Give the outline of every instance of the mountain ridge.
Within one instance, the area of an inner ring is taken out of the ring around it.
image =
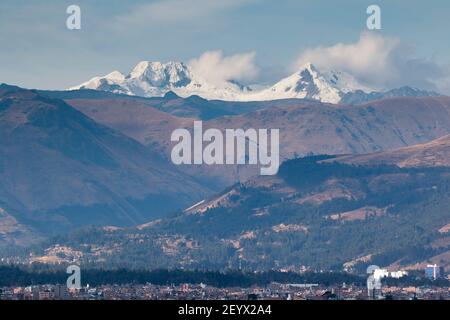
[[[372,166],[343,164],[338,162],[323,162],[335,160],[336,156],[315,156],[287,161],[281,166],[278,176],[258,176],[244,183],[236,184],[186,210],[168,218],[152,221],[135,228],[86,230],[66,237],[59,237],[45,244],[41,251],[34,251],[34,256],[42,255],[59,246],[67,246],[68,251],[82,252],[74,262],[82,264],[93,259],[101,269],[104,258],[107,264],[113,262],[108,255],[109,249],[114,250],[114,263],[121,267],[129,267],[130,251],[138,254],[132,254],[134,267],[159,268],[210,269],[224,270],[240,266],[245,269],[262,271],[267,270],[363,270],[371,264],[387,267],[416,269],[427,262],[436,262],[450,270],[448,231],[450,216],[447,209],[450,202],[450,167],[416,168],[404,168],[382,165]],[[99,241],[104,247],[104,253],[92,250]],[[138,249],[144,242],[148,249],[144,255]],[[133,243],[123,239],[137,239]],[[60,260],[72,259],[69,255]]]
[[[165,63],[146,61],[140,61],[128,75],[115,71],[103,77],[95,77],[68,90],[92,89],[124,94],[148,97],[162,97],[171,90],[181,97],[187,97],[197,95],[209,100],[240,101],[266,101],[284,99],[311,99],[323,102],[334,103],[345,103],[356,104],[396,96],[434,96],[439,94],[432,92],[413,88],[406,86],[385,91],[381,91],[358,82],[353,76],[348,73],[341,71],[326,70],[322,72],[311,63],[306,63],[296,72],[279,81],[270,87],[256,91],[232,79],[213,84],[207,81],[193,71],[191,67],[181,62],[169,62]]]
[[[129,98],[106,99],[102,101],[94,99],[66,99],[67,103],[97,121],[156,149],[169,160],[172,146],[169,140],[171,132],[176,128],[192,128],[193,120],[203,120],[203,128],[215,128],[220,130],[241,128],[245,129],[280,128],[280,146],[281,160],[314,154],[358,154],[369,153],[424,143],[450,133],[450,97],[390,98],[356,106],[327,104],[300,100],[284,100],[256,103],[209,101],[198,98],[191,97],[185,99],[181,98],[135,101]],[[257,168],[253,166],[185,166],[178,167],[188,174],[202,179],[203,183],[215,182],[214,190],[219,190],[238,181],[244,181],[256,173]]]

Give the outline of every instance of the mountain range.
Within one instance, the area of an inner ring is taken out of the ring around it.
[[[304,266],[317,269],[360,268],[367,262],[387,266],[415,267],[430,260],[447,266],[449,245],[448,235],[449,173],[450,98],[443,96],[401,97],[392,96],[359,103],[326,103],[313,99],[287,99],[260,101],[233,101],[209,100],[195,95],[183,98],[171,90],[161,96],[149,97],[89,89],[66,91],[29,90],[7,85],[0,85],[0,133],[3,138],[0,147],[0,249],[42,243],[27,253],[26,261],[93,263],[97,266],[108,265],[145,268],[172,267],[221,269],[242,266],[251,269],[298,269]],[[175,166],[170,163],[171,133],[176,128],[191,128],[195,120],[202,120],[204,127],[224,130],[230,128],[279,128],[282,165],[278,176],[258,177],[256,166]]]
[[[100,267],[113,264],[117,266],[131,268],[168,268],[213,269],[243,268],[247,270],[265,270],[276,269],[297,271],[306,269],[321,270],[358,270],[364,272],[368,265],[374,264],[391,269],[421,269],[428,263],[436,263],[450,270],[450,217],[448,209],[450,202],[450,166],[419,166],[423,153],[432,150],[435,159],[449,153],[450,137],[446,136],[435,141],[414,147],[418,152],[405,148],[372,154],[367,162],[359,158],[358,165],[349,164],[348,159],[332,156],[316,156],[290,160],[283,163],[277,176],[258,176],[233,186],[174,216],[152,221],[134,228],[116,228],[108,227],[88,229],[54,238],[35,251],[27,261],[55,261],[61,263],[84,263],[88,261]],[[408,164],[402,167],[395,166],[404,160],[407,152]]]
[[[209,81],[194,72],[191,67],[181,62],[170,62],[166,63],[146,61],[138,63],[130,73],[126,75],[118,71],[114,71],[105,76],[95,77],[77,86],[70,88],[70,90],[87,89],[99,90],[117,93],[147,97],[161,97],[171,91],[182,97],[187,97],[195,95],[211,100],[240,101],[266,101],[282,99],[308,99],[331,103],[346,103],[357,104],[389,97],[420,96],[437,96],[437,93],[406,87],[392,89],[385,91],[380,91],[359,82],[350,74],[342,71],[330,70],[321,71],[311,63],[307,63],[296,72],[272,85],[259,90],[254,90],[249,86],[245,86],[232,79],[215,83]]]
[[[203,120],[204,128],[229,129],[249,129],[280,128],[280,152],[281,160],[314,154],[361,154],[370,153],[424,143],[450,133],[450,97],[391,98],[358,105],[334,105],[305,100],[280,100],[260,102],[238,102],[208,101],[198,97],[181,98],[171,95],[165,97],[147,99],[125,96],[118,96],[112,99],[99,99],[83,97],[74,97],[72,93],[66,93],[66,102],[97,122],[114,129],[157,151],[169,161],[173,145],[168,137],[175,128],[184,128],[191,129],[195,120]],[[257,168],[253,166],[224,166],[193,165],[189,166],[179,166],[180,170],[194,177],[210,188],[218,191],[238,181],[244,181],[257,173]]]

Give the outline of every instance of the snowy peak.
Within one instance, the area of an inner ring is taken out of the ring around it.
[[[114,71],[102,77],[95,77],[77,87],[78,88],[96,89],[103,90],[99,88],[106,85],[120,84],[123,80],[124,82],[125,77],[123,74],[118,71]]]
[[[413,96],[436,95],[436,94],[407,87],[381,92],[360,83],[350,74],[342,71],[332,70],[321,70],[311,63],[306,63],[296,72],[267,88],[255,91],[250,88],[232,80],[221,83],[212,83],[205,80],[202,76],[195,74],[189,66],[181,62],[169,62],[165,63],[148,61],[140,61],[127,76],[117,71],[102,77],[96,77],[69,90],[86,89],[91,89],[123,94],[150,97],[162,97],[170,91],[181,97],[187,97],[197,95],[203,98],[231,101],[261,101],[283,99],[309,99],[329,103],[345,103],[356,104],[386,97],[401,96]]]
[[[314,65],[308,63],[302,67],[299,71],[275,84],[271,89],[271,91],[282,95],[284,94],[286,98],[302,98],[313,99],[325,102],[338,102],[340,99],[340,92],[336,85],[331,82],[330,80],[325,78],[317,69]],[[331,79],[336,80],[334,77],[330,76]]]
[[[127,78],[133,80],[146,81],[150,85],[156,87],[180,87],[188,85],[191,81],[192,77],[191,73],[187,66],[179,62],[169,62],[165,64],[158,62],[142,61],[136,65]]]
[[[119,82],[124,80],[125,79],[125,75],[118,71],[114,71],[109,74],[105,76],[105,78],[111,81]]]
[[[122,93],[130,95],[147,96],[147,97],[156,96],[162,96],[166,93],[171,90],[189,85],[192,80],[192,76],[188,67],[182,63],[178,62],[169,62],[165,64],[160,62],[142,61],[137,64],[130,73],[126,76],[119,72],[115,71],[103,77],[95,77],[85,83],[70,89],[74,90],[79,89],[93,89],[97,90],[110,91],[114,93]]]
[[[88,81],[76,87],[70,88],[69,90],[85,89],[89,89],[105,91],[113,92],[114,93],[129,94],[129,91],[122,87],[122,84],[125,79],[125,75],[124,75],[118,71],[114,71],[102,77],[95,77]]]
[[[373,91],[371,89],[358,83],[354,77],[346,73],[338,71],[329,71],[321,73],[315,65],[307,63],[296,72],[288,77],[281,80],[271,87],[256,94],[254,98],[257,100],[267,100],[274,97],[278,99],[296,98],[317,100],[322,102],[339,103],[343,95],[348,92],[355,90],[359,90],[367,92]]]
[[[234,81],[229,81],[219,84],[215,84],[209,83],[197,75],[194,75],[190,67],[181,62],[170,62],[166,63],[146,61],[140,61],[132,70],[129,74],[125,76],[117,71],[102,77],[96,77],[76,87],[70,88],[70,90],[87,89],[91,89],[107,91],[124,94],[148,97],[161,97],[171,91],[182,97],[188,97],[192,95],[198,95],[207,99],[238,100],[241,93],[251,90],[247,87],[243,86]]]

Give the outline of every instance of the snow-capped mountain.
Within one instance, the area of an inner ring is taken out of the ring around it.
[[[193,95],[198,95],[207,99],[234,100],[238,100],[239,96],[251,89],[244,86],[235,81],[228,81],[218,84],[209,83],[197,75],[193,73],[190,67],[180,62],[172,62],[164,63],[158,62],[142,61],[136,65],[128,75],[124,75],[117,71],[115,71],[103,77],[96,77],[76,87],[70,88],[70,90],[85,89],[91,89],[107,91],[118,93],[148,97],[163,96],[171,90],[181,97],[187,97]]]
[[[171,91],[182,97],[197,95],[207,99],[213,99],[229,101],[260,101],[295,98],[300,99],[310,99],[328,103],[346,103],[355,104],[388,97],[399,96],[422,96],[437,95],[436,93],[405,87],[384,92],[380,91],[358,82],[352,75],[341,71],[326,70],[321,71],[311,63],[307,63],[296,72],[269,87],[254,91],[249,87],[242,85],[236,81],[231,80],[218,83],[211,83],[194,73],[189,66],[181,62],[172,62],[164,63],[158,62],[142,61],[136,65],[128,75],[115,71],[103,77],[96,77],[78,86],[69,89],[69,90],[88,89],[107,91],[117,93],[147,97],[155,97],[162,96]]]
[[[123,83],[125,79],[124,75],[118,71],[114,71],[109,74],[105,76],[101,77],[95,77],[88,81],[76,87],[71,88],[68,90],[87,89],[91,89],[126,94],[132,94],[130,91],[123,87]]]
[[[332,103],[339,103],[341,99],[346,93],[358,90],[368,93],[374,91],[374,89],[361,84],[350,74],[338,71],[328,71],[321,73],[313,64],[309,63],[302,67],[299,71],[280,81],[271,87],[255,93],[246,95],[253,100],[268,100],[294,98],[319,100],[317,101]]]

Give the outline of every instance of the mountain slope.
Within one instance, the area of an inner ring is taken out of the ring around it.
[[[234,186],[186,211],[168,219],[156,220],[134,229],[92,229],[68,236],[56,238],[45,247],[64,246],[81,251],[82,255],[76,262],[95,261],[101,268],[104,260],[110,264],[110,251],[114,251],[114,260],[117,266],[159,268],[225,269],[241,267],[248,270],[288,269],[298,271],[306,267],[318,270],[360,268],[364,271],[368,264],[383,266],[396,265],[396,268],[410,266],[417,262],[434,261],[440,257],[439,263],[449,269],[450,263],[445,253],[450,250],[448,236],[450,193],[450,168],[401,168],[390,166],[353,166],[345,164],[322,162],[331,156],[319,156],[287,161],[280,169],[278,176],[258,177]]]
[[[95,99],[66,97],[65,101],[98,122],[111,127],[145,144],[161,140],[161,137],[169,137],[173,128],[192,125],[193,120],[203,120],[205,127],[224,128],[281,128],[283,157],[295,155],[322,154],[366,153],[424,143],[450,133],[450,97],[407,97],[386,99],[356,106],[327,104],[297,100],[286,100],[259,102],[237,102],[209,101],[199,98],[192,97],[185,99],[178,97],[143,100],[125,97],[115,97]],[[171,154],[168,148],[165,154]]]
[[[304,156],[310,154],[361,154],[397,148],[427,142],[450,133],[450,97],[425,97],[423,98],[395,98],[372,102],[367,104],[355,106],[323,104],[295,103],[285,106],[268,108],[242,115],[222,117],[208,121],[206,126],[216,128],[280,128],[280,152],[284,158],[290,158],[294,156]]]
[[[37,231],[30,227],[20,223],[13,215],[8,213],[7,211],[0,207],[0,250],[16,246],[28,246],[32,243],[37,243],[43,240],[43,237]]]
[[[3,138],[0,147],[0,199],[1,206],[13,215],[22,223],[45,231],[52,232],[89,224],[103,224],[132,225],[140,223],[153,216],[160,216],[171,210],[189,205],[204,195],[208,191],[178,171],[152,150],[121,134],[99,124],[60,100],[48,98],[33,91],[2,85],[0,89],[0,134]]]
[[[428,97],[439,96],[439,94],[435,92],[422,90],[414,88],[407,86],[402,87],[393,89],[383,92],[379,92],[373,91],[368,93],[361,90],[357,90],[348,92],[343,95],[339,103],[350,104],[354,105],[357,104],[361,104],[376,100],[380,100],[388,98],[403,97]]]
[[[399,149],[364,155],[353,155],[337,157],[335,160],[343,163],[348,163],[360,165],[379,165],[383,164],[396,165],[400,167],[429,167],[450,166],[450,134],[426,143],[407,147]]]
[[[450,98],[445,97],[399,98],[391,98],[356,106],[326,104],[296,100],[284,100],[246,103],[240,102],[209,101],[199,98],[154,98],[144,101],[133,98],[118,97],[105,99],[66,99],[67,102],[98,122],[121,132],[158,151],[169,160],[172,145],[169,134],[176,128],[191,128],[193,121],[207,115],[203,122],[204,128],[216,128],[222,130],[234,128],[280,129],[280,148],[281,160],[314,154],[362,154],[388,150],[427,142],[450,133]],[[208,166],[179,166],[179,169],[201,180],[218,191],[238,181],[244,181],[257,172],[258,168],[251,166]],[[221,115],[225,112],[232,113],[227,115]],[[215,186],[209,185],[213,181]],[[212,119],[207,120],[213,114]]]

